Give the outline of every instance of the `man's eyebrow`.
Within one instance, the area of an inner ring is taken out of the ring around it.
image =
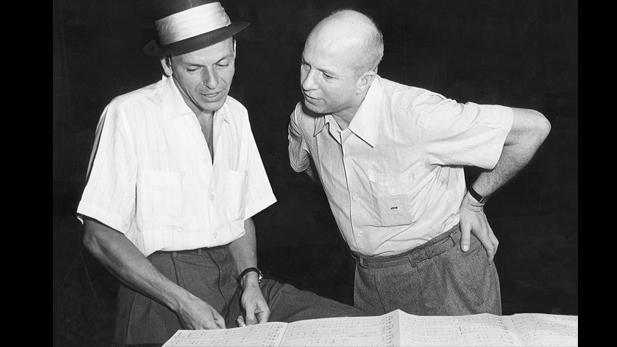
[[[324,68],[318,68],[317,66],[317,70],[318,70],[324,74],[329,75],[327,76],[337,77],[338,75],[338,74],[334,72]]]
[[[233,59],[233,54],[229,54],[222,57],[222,58],[217,61],[217,63],[218,63],[224,60],[229,59]]]
[[[190,61],[184,61],[181,63],[185,66],[205,66],[202,62]],[[229,54],[222,57],[217,61],[214,63],[216,64],[226,59],[233,59],[233,54]]]
[[[195,61],[188,61],[184,60],[180,63],[184,66],[201,66],[203,65],[199,62]]]

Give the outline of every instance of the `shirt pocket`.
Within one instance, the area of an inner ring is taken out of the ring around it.
[[[140,182],[138,195],[138,202],[145,227],[151,229],[176,229],[181,228],[182,222],[183,201],[182,196],[182,174],[179,172],[142,172]]]
[[[410,224],[415,223],[413,211],[411,209],[414,179],[414,173],[393,174],[385,173],[370,173],[369,177],[372,199],[380,220],[380,226],[390,226]]]
[[[227,216],[228,216],[231,222],[244,220],[247,190],[247,173],[243,171],[236,171],[230,170],[228,174],[227,184],[226,205]]]

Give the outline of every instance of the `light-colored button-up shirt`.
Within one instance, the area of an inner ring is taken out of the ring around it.
[[[210,247],[228,244],[244,234],[243,221],[277,201],[272,191],[251,130],[247,110],[229,95],[223,107],[214,114],[214,163],[197,118],[185,103],[172,78],[163,77],[159,82],[116,98],[105,108],[97,127],[95,144],[91,156],[87,182],[77,210],[78,216],[88,216],[126,235],[146,256],[158,250],[171,251]]]
[[[289,135],[289,154],[291,167],[298,172],[306,170],[312,157],[332,211],[343,237],[353,251],[369,256],[383,256],[401,253],[421,244],[452,228],[459,222],[459,208],[466,190],[463,166],[473,166],[490,169],[496,165],[513,122],[512,108],[495,105],[462,104],[424,89],[402,85],[377,76],[373,82],[363,102],[347,128],[342,130],[331,115],[316,115],[304,110],[300,102],[290,116]]]

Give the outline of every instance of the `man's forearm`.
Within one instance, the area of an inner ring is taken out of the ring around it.
[[[245,235],[229,244],[229,249],[234,258],[238,273],[241,273],[245,269],[251,267],[257,267],[256,242],[256,234],[253,220],[250,218],[244,221]],[[251,282],[252,283],[258,282],[258,275],[254,272],[249,272],[244,277],[245,283]]]
[[[514,109],[514,113],[515,117],[512,129],[508,135],[499,160],[493,169],[489,171],[482,172],[472,186],[481,196],[488,196],[492,194],[509,181],[529,163],[539,148],[550,132],[550,124],[542,114],[531,110]]]
[[[182,306],[182,298],[192,296],[192,294],[177,285],[161,274],[135,246],[121,233],[94,220],[86,219],[85,224],[84,244],[89,251],[111,272],[123,282],[137,291],[175,310]]]
[[[525,155],[528,153],[522,153],[512,146],[505,146],[502,152],[500,159],[492,171],[485,171],[479,174],[475,182],[472,183],[474,190],[484,197],[489,196],[499,189],[509,181],[521,170],[525,167],[532,157]]]

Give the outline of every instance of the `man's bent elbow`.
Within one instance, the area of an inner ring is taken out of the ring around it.
[[[99,235],[99,229],[98,231],[99,226],[96,222],[88,218],[84,218],[84,232],[82,242],[86,249],[96,256],[101,250]]]
[[[540,142],[543,142],[549,134],[551,130],[551,124],[549,120],[541,113],[537,111],[533,111],[536,115],[535,133],[536,133],[538,138]]]
[[[86,249],[92,253],[97,248],[97,244],[96,239],[93,234],[91,229],[86,226],[85,225],[83,235],[82,242]]]
[[[514,115],[513,125],[505,141],[505,145],[514,145],[535,148],[539,147],[544,141],[550,132],[551,128],[551,124],[543,114],[537,111],[530,109],[512,108]]]
[[[547,118],[541,113],[537,111],[529,109],[519,109],[519,120],[517,130],[512,134],[515,134],[513,138],[514,142],[518,143],[525,146],[530,146],[537,149],[542,144],[549,134],[551,129],[551,124]]]

